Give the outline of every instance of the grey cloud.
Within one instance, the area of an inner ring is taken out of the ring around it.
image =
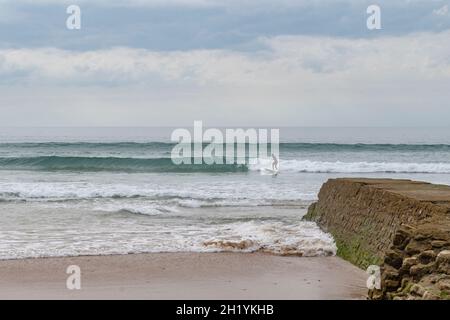
[[[84,1],[80,3],[83,15],[82,31],[69,31],[65,29],[65,6],[70,2],[46,0],[37,5],[31,1],[0,1],[0,9],[11,12],[8,19],[2,19],[0,14],[0,47],[42,47],[49,46],[73,50],[93,50],[118,46],[142,48],[154,50],[227,49],[251,50],[260,49],[255,44],[255,39],[262,37],[272,37],[282,35],[309,35],[343,37],[377,37],[389,35],[400,35],[423,31],[438,32],[450,29],[450,20],[434,13],[442,9],[449,2],[440,0],[430,1],[381,0],[383,29],[376,32],[367,31],[365,22],[367,15],[365,10],[373,1],[340,0],[336,1],[293,1],[255,1],[174,0],[169,2],[159,1]]]

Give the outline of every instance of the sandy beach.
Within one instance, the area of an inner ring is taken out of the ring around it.
[[[337,257],[284,257],[259,253],[159,253],[157,254],[140,254],[109,256],[94,256],[13,260],[0,261],[0,299],[364,299],[367,292],[365,285],[366,276],[364,271]],[[66,268],[70,265],[78,265],[81,269],[81,290],[67,290],[66,285]]]

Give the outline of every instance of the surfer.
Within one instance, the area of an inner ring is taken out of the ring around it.
[[[276,156],[272,153],[272,160],[273,158],[272,165],[272,170],[274,171],[278,171],[278,160]]]

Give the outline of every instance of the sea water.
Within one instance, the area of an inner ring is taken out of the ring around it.
[[[200,252],[235,251],[242,252],[262,251],[277,254],[311,256],[336,254],[336,247],[333,238],[319,229],[314,223],[301,220],[309,205],[316,200],[320,187],[327,179],[341,177],[373,177],[413,179],[450,185],[450,128],[280,128],[280,170],[277,176],[267,175],[264,169],[270,167],[270,159],[251,159],[247,165],[210,166],[206,165],[178,166],[173,164],[170,157],[174,144],[169,141],[172,128],[1,128],[0,133],[0,260],[33,257],[191,251]]]

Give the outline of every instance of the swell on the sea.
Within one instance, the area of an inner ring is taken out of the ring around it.
[[[0,170],[27,170],[46,171],[107,172],[117,172],[194,173],[226,173],[256,171],[260,171],[271,166],[271,159],[250,159],[244,164],[237,163],[233,164],[218,163],[212,164],[175,164],[171,158],[149,158],[91,157],[38,156],[40,157],[6,157],[0,158]],[[337,161],[323,161],[288,159],[280,159],[280,172],[329,173],[450,173],[450,163],[438,162],[381,162],[359,161],[355,162]]]

